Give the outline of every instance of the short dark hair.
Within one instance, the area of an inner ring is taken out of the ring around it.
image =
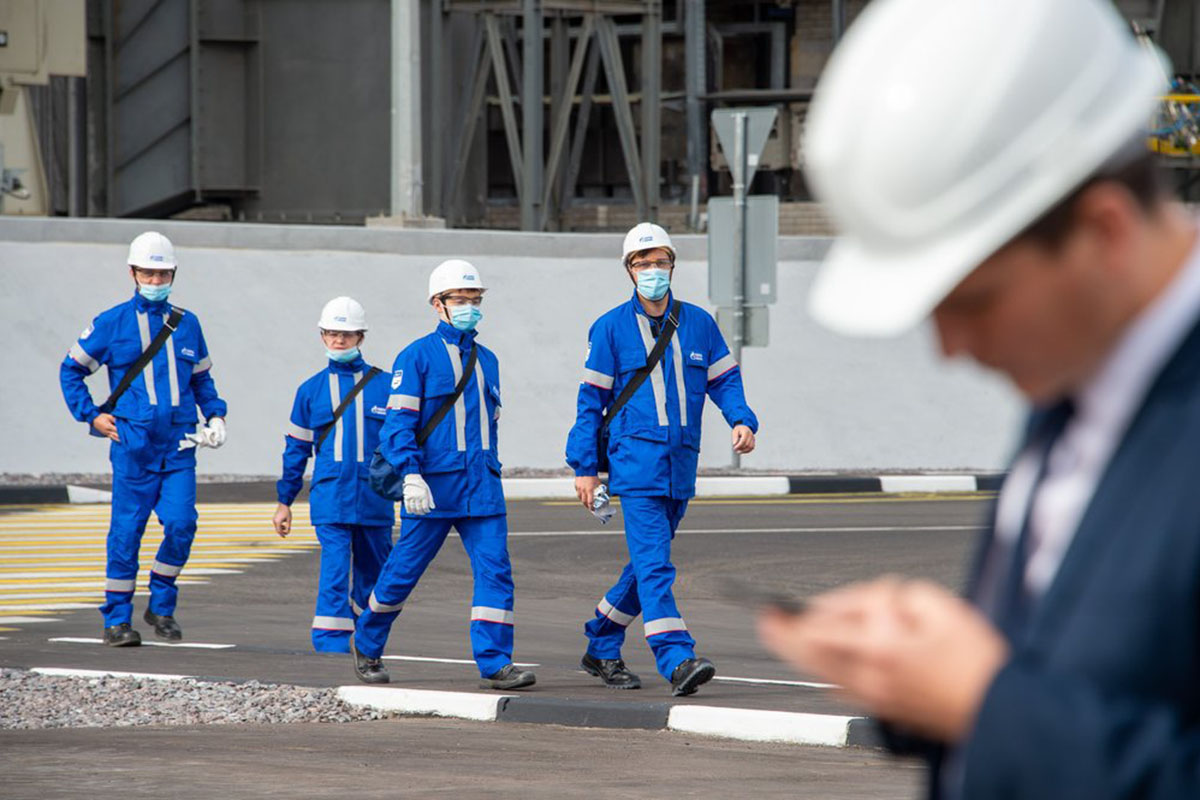
[[[1103,167],[1080,184],[1060,201],[1042,214],[1012,240],[1031,241],[1050,250],[1056,250],[1061,246],[1074,226],[1077,201],[1086,190],[1100,183],[1113,182],[1125,187],[1133,196],[1143,211],[1151,212],[1157,204],[1169,196],[1166,182],[1157,156],[1148,150],[1137,155],[1133,160],[1124,162],[1112,167]]]

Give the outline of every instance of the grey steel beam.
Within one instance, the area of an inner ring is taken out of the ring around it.
[[[584,66],[584,57],[588,54],[590,41],[596,18],[592,15],[585,15],[562,93],[557,105],[558,113],[554,118],[545,178],[546,184],[543,194],[543,211],[541,224],[538,229],[544,228],[552,188],[555,186],[559,167],[569,131],[569,122],[574,103],[574,98]],[[566,187],[560,197],[560,207],[562,197],[570,189]]]
[[[650,0],[643,18],[641,86],[642,92],[641,104],[642,122],[641,140],[642,170],[644,181],[643,195],[645,199],[646,208],[642,220],[657,221],[659,208],[660,182],[661,111],[660,106],[661,74],[661,4],[656,0]]]
[[[582,86],[580,106],[576,120],[573,140],[564,181],[564,192],[561,199],[561,212],[564,216],[574,199],[582,158],[583,149],[586,138],[597,77],[599,70],[599,45],[590,48]]]
[[[495,77],[500,100],[500,105],[514,179],[519,199],[523,187],[521,177],[523,169],[521,144],[513,108],[513,101],[503,49],[503,44],[497,17],[493,14],[484,14],[484,21],[489,51],[492,61],[492,71]]]
[[[685,28],[685,66],[687,145],[687,162],[691,185],[691,209],[689,215],[689,227],[696,231],[699,227],[699,201],[706,170],[708,149],[705,105],[702,98],[706,91],[706,63],[705,0],[687,0]]]
[[[557,123],[565,107],[568,118],[574,99],[565,93],[564,88],[569,70],[570,54],[570,41],[567,20],[560,12],[552,17],[550,26],[549,69],[550,125],[552,142]],[[552,171],[547,163],[540,229],[545,230],[549,224],[553,230],[559,230],[562,217],[558,212],[563,174]]]
[[[541,7],[544,12],[554,12],[559,11],[577,14],[590,13],[616,15],[639,15],[645,12],[645,3],[632,0],[543,0]],[[523,13],[524,0],[446,0],[445,6],[447,11],[459,11],[471,13],[485,13],[518,15]]]
[[[429,15],[430,29],[429,41],[430,49],[430,80],[431,90],[428,97],[430,126],[429,149],[429,176],[425,201],[426,208],[432,210],[436,215],[444,217],[443,194],[446,155],[445,139],[442,126],[446,111],[446,100],[449,96],[444,54],[447,36],[445,15],[440,2],[426,0],[425,5]],[[422,121],[423,135],[426,127]]]
[[[474,69],[468,76],[460,96],[465,100],[457,127],[459,134],[455,157],[451,167],[447,202],[453,212],[452,217],[456,222],[460,217],[463,206],[461,202],[462,182],[478,122],[485,112],[486,89],[491,70],[490,49],[484,39],[483,29],[477,22],[473,39]]]
[[[640,218],[646,218],[647,208],[638,144],[629,98],[619,44],[611,18],[602,16],[597,19],[597,41],[599,45],[610,93],[620,141],[629,178]]]
[[[420,217],[423,213],[423,179],[421,121],[421,87],[420,0],[391,0],[391,143],[390,204],[392,216]]]
[[[200,63],[201,59],[199,34],[200,0],[189,0],[189,67],[190,79],[189,83],[190,105],[189,135],[190,139],[190,171],[191,191],[194,201],[198,203],[202,198],[200,187],[201,183],[200,164],[201,153],[199,144],[201,135]]]
[[[540,230],[542,222],[541,212],[542,204],[544,159],[543,155],[544,125],[544,81],[543,14],[540,0],[525,0],[523,19],[523,38],[522,135],[524,172],[517,171],[517,180],[523,184],[521,192],[521,225],[524,230]]]

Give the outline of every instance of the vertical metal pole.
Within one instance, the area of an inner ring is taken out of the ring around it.
[[[836,45],[844,33],[846,25],[845,4],[845,0],[832,0],[832,35],[833,43]]]
[[[430,176],[428,197],[422,197],[422,205],[438,216],[445,217],[443,189],[445,183],[446,147],[446,137],[438,133],[448,130],[450,125],[450,107],[448,86],[450,82],[444,56],[446,41],[446,15],[440,0],[425,0],[430,16],[430,82],[429,113],[431,124],[428,129],[430,133]]]
[[[420,0],[392,0],[392,21],[391,142],[391,216],[420,217],[423,213],[423,185],[422,162],[420,62]]]
[[[706,91],[706,55],[705,0],[687,0],[685,28],[686,113],[687,127],[687,163],[691,184],[691,206],[689,214],[689,229],[699,230],[699,201],[703,177],[707,160],[707,129],[702,98]]]
[[[551,20],[550,55],[550,98],[551,152],[558,143],[557,133],[562,115],[566,113],[568,120],[573,104],[573,97],[564,96],[570,57],[570,46],[567,23],[561,12],[557,12]],[[565,170],[559,170],[554,173],[545,172],[543,176],[549,183],[543,191],[543,206],[538,229],[547,228],[546,222],[550,223],[549,227],[554,230],[561,230],[562,187]]]
[[[543,148],[543,125],[544,121],[543,90],[544,79],[543,70],[543,14],[540,0],[523,0],[523,82],[521,95],[522,113],[523,175],[517,177],[523,184],[521,195],[521,226],[523,230],[534,230],[539,226],[542,200],[544,163]]]
[[[661,56],[661,6],[658,1],[647,2],[647,9],[643,18],[642,37],[642,73],[641,77],[642,99],[642,175],[644,182],[647,219],[656,222],[658,218],[660,188],[660,144],[661,136],[660,97],[662,61]]]
[[[86,133],[86,108],[84,102],[83,78],[67,77],[68,174],[67,214],[76,217],[86,216],[86,153],[85,149]]]
[[[734,113],[734,150],[731,165],[732,187],[734,207],[733,234],[734,269],[733,304],[734,324],[731,350],[735,361],[740,364],[745,336],[745,257],[746,189],[745,179],[747,163],[746,145],[748,118],[745,112]],[[731,464],[732,468],[740,468],[740,454],[732,452]]]

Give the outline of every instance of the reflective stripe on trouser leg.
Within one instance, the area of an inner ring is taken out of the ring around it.
[[[400,536],[385,562],[365,607],[356,622],[355,643],[360,653],[368,657],[377,658],[382,655],[391,627],[406,599],[442,545],[454,521],[446,518],[421,518],[407,517],[403,519]]]
[[[461,518],[454,522],[471,563],[474,583],[470,629],[470,640],[474,657],[482,677],[490,676],[512,661],[514,631],[512,610],[514,606],[514,587],[510,560],[507,548],[507,515],[494,516]]]
[[[604,659],[616,659],[621,657],[621,648],[624,642],[626,629],[641,612],[641,607],[637,592],[637,585],[632,565],[627,563],[615,585],[609,590],[597,605],[593,618],[584,625],[584,631],[589,640],[587,652],[595,658]]]
[[[354,627],[354,616],[349,603],[349,580],[351,556],[352,526],[332,524],[315,524],[315,531],[321,547],[317,592],[311,634],[312,647],[319,652],[349,652],[349,639]]]
[[[683,660],[694,657],[695,642],[682,623],[682,615],[677,607],[672,590],[676,572],[670,558],[671,542],[675,531],[686,510],[687,502],[663,497],[622,497],[622,509],[625,522],[626,539],[637,584],[637,591],[641,603],[647,640],[654,654],[659,673],[669,680],[672,671]]]
[[[116,457],[113,461],[113,495],[110,526],[106,541],[107,560],[105,602],[99,607],[106,627],[132,622],[132,600],[138,569],[138,553],[146,524],[158,497],[162,475],[144,469],[124,458]]]
[[[195,468],[186,468],[163,474],[155,511],[163,526],[164,535],[156,555],[156,568],[152,569],[149,582],[150,592],[149,609],[160,616],[174,616],[178,597],[177,578],[187,561],[197,528],[197,515],[195,503]]]

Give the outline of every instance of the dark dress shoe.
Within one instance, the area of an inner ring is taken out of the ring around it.
[[[139,646],[141,643],[140,633],[132,628],[130,623],[122,623],[117,625],[105,628],[103,636],[103,641],[105,645],[113,647]]]
[[[685,696],[694,694],[701,685],[711,680],[716,675],[715,665],[707,659],[700,657],[686,660],[679,664],[671,674],[672,696]]]
[[[369,684],[386,684],[390,682],[390,676],[381,658],[370,658],[363,655],[358,651],[352,635],[350,642],[350,651],[354,660],[354,667],[356,675],[361,682]]]
[[[160,616],[147,609],[144,614],[143,618],[148,624],[153,625],[156,636],[167,641],[181,641],[183,637],[181,629],[174,617],[165,615]]]
[[[585,654],[580,661],[582,669],[591,675],[600,677],[607,687],[615,689],[641,689],[641,682],[639,677],[628,669],[622,659],[599,659],[589,654]]]
[[[481,680],[479,688],[502,690],[516,689],[531,686],[537,681],[534,672],[519,669],[511,662],[492,675]]]

